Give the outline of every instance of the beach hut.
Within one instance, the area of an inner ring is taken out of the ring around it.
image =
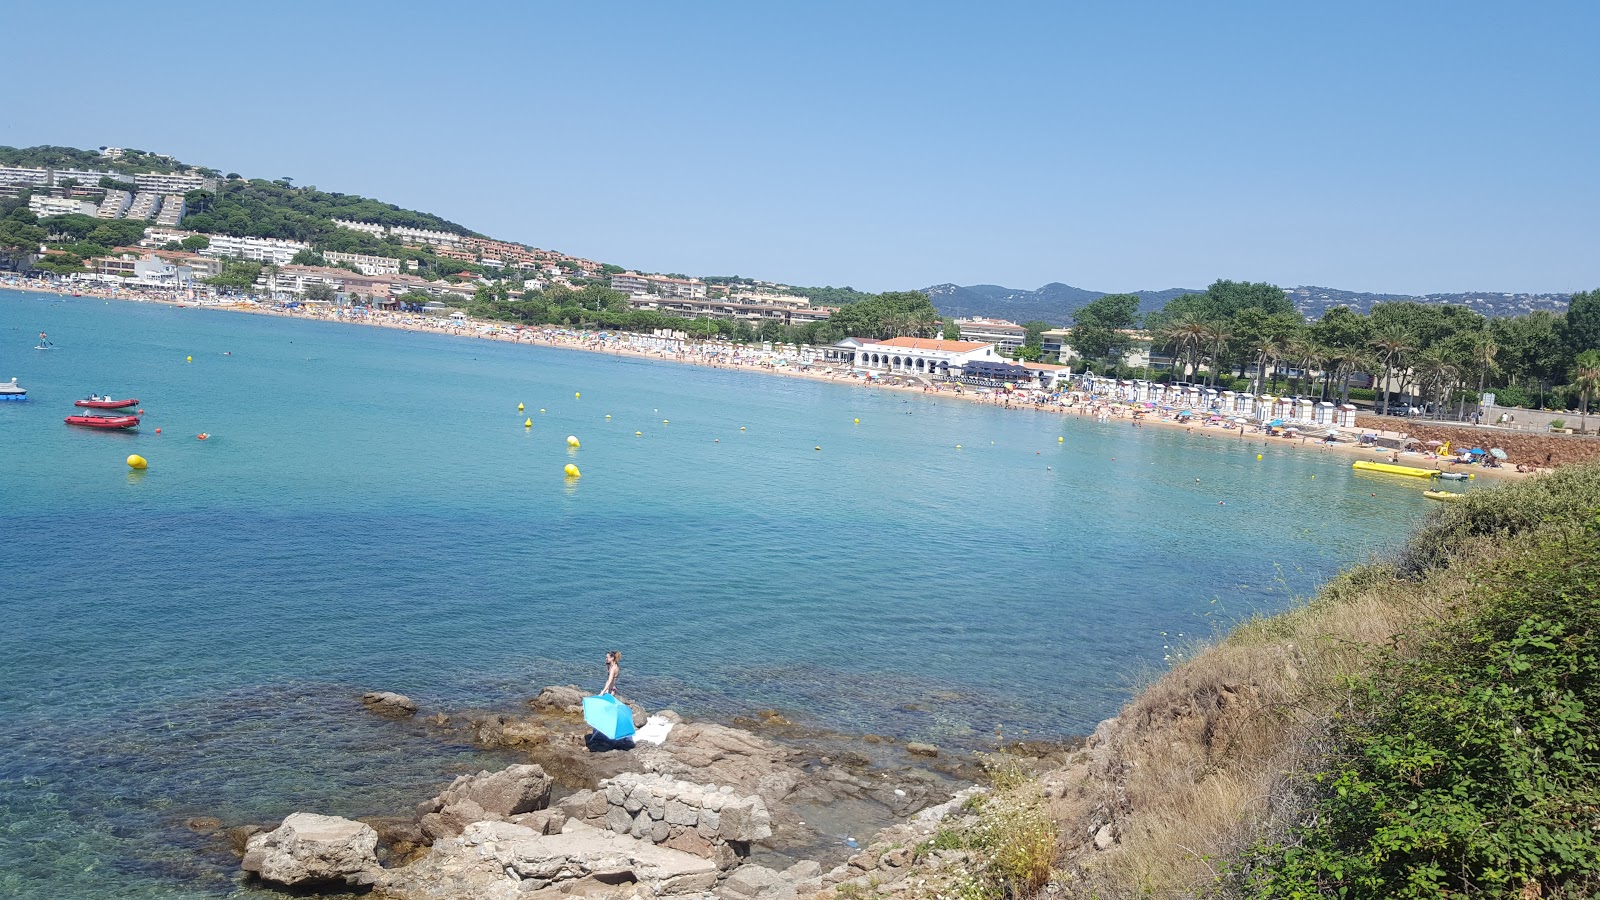
[[[1236,403],[1237,393],[1230,390],[1225,390],[1220,393],[1218,400],[1217,410],[1226,415],[1232,415],[1236,408]]]
[[[1336,408],[1335,413],[1334,424],[1340,427],[1355,428],[1355,422],[1356,406],[1348,404],[1343,404]]]
[[[1314,405],[1313,417],[1313,421],[1320,425],[1329,425],[1333,423],[1334,419],[1333,413],[1335,405],[1327,401],[1320,401]]]
[[[1290,409],[1290,418],[1295,421],[1310,421],[1312,402],[1303,398],[1295,398],[1291,400]]]
[[[1260,419],[1264,421],[1268,419],[1272,418],[1272,410],[1274,399],[1270,394],[1263,394],[1255,397],[1255,401],[1250,413],[1252,417]]]

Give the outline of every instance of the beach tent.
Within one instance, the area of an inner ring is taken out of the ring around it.
[[[608,694],[583,698],[584,721],[607,738],[614,741],[630,737],[635,733],[632,709],[612,696]]]

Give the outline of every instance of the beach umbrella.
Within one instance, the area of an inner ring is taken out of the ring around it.
[[[1436,447],[1441,446],[1443,442],[1436,440],[1430,440],[1425,442],[1425,445],[1429,447]]]
[[[1480,448],[1472,448],[1467,452],[1471,455],[1476,456],[1481,456],[1485,454],[1484,450]]]
[[[1506,452],[1499,448],[1491,448],[1488,453],[1498,460],[1506,460],[1507,456]]]
[[[1280,427],[1284,425],[1284,421],[1281,419],[1273,419],[1267,423],[1267,427]]]
[[[614,696],[608,694],[583,698],[584,721],[609,739],[614,740],[632,736],[635,732],[631,708],[617,700]]]

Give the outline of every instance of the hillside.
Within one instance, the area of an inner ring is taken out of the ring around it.
[[[924,288],[942,314],[961,317],[984,316],[1018,321],[1041,320],[1056,325],[1070,325],[1072,312],[1107,293],[1054,282],[1032,291],[987,284],[964,286],[947,283]],[[1409,301],[1463,306],[1491,318],[1516,316],[1539,310],[1564,311],[1570,295],[1559,293],[1518,293],[1472,292],[1413,295],[1357,292],[1317,286],[1301,286],[1286,290],[1299,312],[1309,319],[1320,318],[1327,309],[1342,305],[1365,314],[1377,303]],[[1199,293],[1201,289],[1172,289],[1132,292],[1141,298],[1140,314],[1158,311],[1168,300],[1186,293]]]
[[[960,286],[947,283],[924,288],[942,314],[960,317],[984,316],[1006,319],[1017,322],[1036,320],[1048,322],[1054,325],[1070,325],[1072,312],[1106,294],[1061,283],[1050,283],[1032,292],[995,285]],[[1202,289],[1176,289],[1132,292],[1141,298],[1140,313],[1146,313],[1160,309],[1168,300],[1186,293],[1199,293]]]

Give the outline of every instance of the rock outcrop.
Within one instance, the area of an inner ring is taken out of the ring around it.
[[[418,706],[412,699],[401,694],[385,691],[365,692],[360,699],[364,706],[373,713],[390,718],[406,718],[416,714]]]
[[[720,869],[731,868],[749,853],[749,843],[773,836],[771,817],[765,801],[758,795],[739,795],[732,785],[695,784],[666,776],[629,773],[608,780],[599,790],[579,792],[563,800],[559,807],[570,819],[715,861]]]
[[[470,824],[483,821],[500,821],[543,810],[549,805],[554,782],[539,765],[523,764],[492,773],[487,771],[459,777],[440,794],[419,806],[419,825],[424,836],[431,841],[459,834]],[[548,826],[540,821],[540,830]]]
[[[716,886],[719,874],[716,864],[702,857],[572,821],[558,834],[546,835],[509,822],[483,822],[470,825],[461,835],[438,842],[423,859],[407,867],[386,873],[378,885],[379,895],[396,900],[457,900],[468,897],[480,900],[511,900],[547,889],[578,896],[607,892],[630,893],[642,888],[647,895],[680,895],[707,891]]]
[[[250,836],[241,866],[244,871],[272,884],[297,888],[340,884],[355,887],[375,884],[381,872],[376,856],[377,832],[369,825],[343,818],[306,813],[295,813],[286,818],[276,830]]]

